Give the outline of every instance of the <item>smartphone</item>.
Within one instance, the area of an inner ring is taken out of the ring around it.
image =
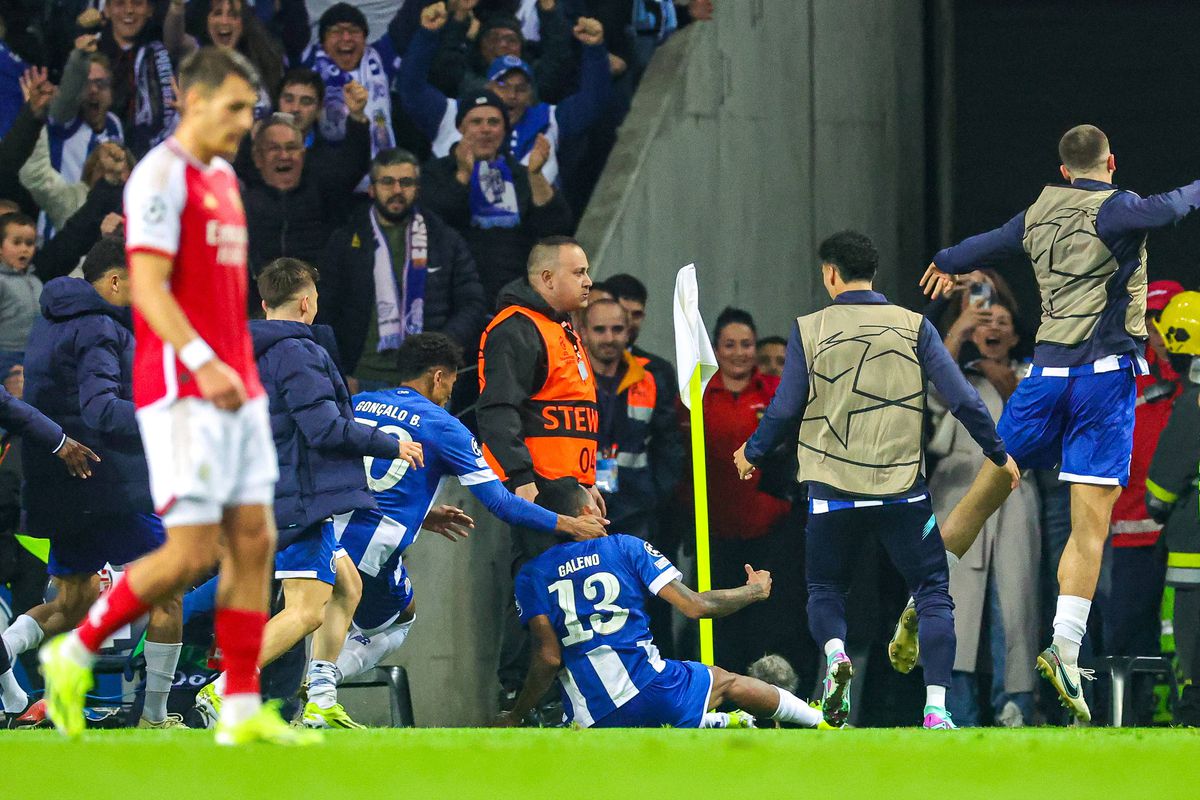
[[[985,310],[990,308],[993,302],[993,296],[994,290],[991,284],[984,282],[977,282],[972,284],[969,289],[969,302],[973,305]]]

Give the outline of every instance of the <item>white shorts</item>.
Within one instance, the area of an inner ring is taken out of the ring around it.
[[[258,397],[248,402],[235,412],[218,410],[211,402],[197,398],[186,398],[137,410],[137,417],[149,468],[150,488],[155,507],[167,528],[220,523],[225,507],[272,504],[278,469],[266,397]]]

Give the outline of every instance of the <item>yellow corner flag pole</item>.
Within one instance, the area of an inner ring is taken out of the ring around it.
[[[703,385],[701,377],[701,366],[697,364],[689,383],[692,462],[696,529],[697,589],[700,593],[711,590],[710,548],[703,406]],[[702,663],[710,666],[714,665],[713,623],[711,619],[701,618],[699,623],[700,659]]]
[[[698,591],[702,592],[711,590],[709,529],[703,406],[704,387],[717,370],[715,356],[699,311],[695,264],[689,264],[680,270],[676,278],[673,306],[673,316],[676,345],[676,363],[681,399],[690,412],[691,441],[695,511]],[[710,666],[714,663],[712,622],[708,619],[700,619],[700,662]]]

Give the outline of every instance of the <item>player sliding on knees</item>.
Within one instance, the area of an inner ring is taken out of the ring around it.
[[[449,401],[462,360],[461,347],[440,332],[409,335],[397,350],[397,367],[403,383],[398,388],[358,394],[352,399],[357,420],[405,443],[417,443],[423,447],[425,468],[413,471],[404,460],[366,459],[366,479],[380,508],[360,510],[334,518],[339,543],[361,573],[363,589],[350,633],[336,664],[342,681],[369,671],[402,645],[413,625],[416,610],[412,587],[402,555],[416,540],[422,527],[454,540],[467,536],[474,521],[460,509],[448,505],[432,506],[441,482],[453,475],[493,514],[507,523],[581,539],[604,536],[607,521],[599,517],[555,514],[508,492],[484,459],[481,448],[464,425],[442,407]]]
[[[221,566],[214,629],[228,677],[226,699],[215,731],[218,745],[265,741],[299,745],[313,740],[314,732],[289,728],[274,708],[261,705],[257,664],[268,607],[268,568],[275,544],[271,506],[278,470],[266,402],[254,360],[247,322],[247,229],[236,176],[229,162],[252,125],[259,84],[253,67],[236,51],[208,46],[187,57],[178,70],[183,112],[174,136],[150,151],[134,170],[125,188],[124,207],[135,333],[133,389],[136,414],[147,459],[152,499],[166,529],[166,543],[134,564],[92,608],[81,626],[44,644],[40,652],[49,718],[62,733],[73,737],[84,730],[83,703],[93,683],[91,668],[96,653],[109,635]]]
[[[997,428],[1021,469],[1059,469],[1059,479],[1071,483],[1071,533],[1058,567],[1059,591],[1051,644],[1037,657],[1037,669],[1053,685],[1064,705],[1081,721],[1091,720],[1080,679],[1092,676],[1077,663],[1096,585],[1114,504],[1128,480],[1133,440],[1136,376],[1145,372],[1147,277],[1145,247],[1147,230],[1176,223],[1200,206],[1200,182],[1144,199],[1111,183],[1117,165],[1106,135],[1093,125],[1079,125],[1066,132],[1059,142],[1060,172],[1069,185],[1045,186],[1035,203],[997,229],[971,237],[936,254],[920,284],[933,299],[952,289],[956,276],[988,263],[1024,256],[1032,264],[1043,302],[1032,366],[1005,407]],[[951,567],[969,550],[984,524],[1015,488],[1001,469],[985,462],[970,489],[941,526]],[[901,624],[891,650],[909,657],[892,661],[903,672],[915,662],[916,644]]]
[[[704,727],[707,710],[729,702],[753,715],[809,727],[827,727],[819,711],[782,688],[713,666],[661,658],[649,630],[644,596],[647,591],[662,598],[691,619],[723,617],[768,597],[771,590],[770,573],[746,566],[747,582],[743,587],[695,593],[682,583],[682,574],[647,542],[630,535],[611,535],[602,539],[558,544],[524,566],[514,581],[519,620],[531,630],[533,655],[525,682],[512,710],[500,714],[493,724],[499,727],[515,726],[541,699],[557,677],[565,710],[565,721],[583,727]],[[572,478],[540,483],[537,503],[561,514],[599,514],[592,497]]]

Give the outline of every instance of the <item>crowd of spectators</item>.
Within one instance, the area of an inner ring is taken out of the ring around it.
[[[352,392],[396,386],[395,348],[406,334],[440,331],[472,353],[506,286],[525,275],[529,250],[542,238],[572,233],[654,49],[681,26],[713,16],[712,0],[396,0],[394,15],[381,30],[353,3],[324,4],[315,16],[303,0],[14,0],[0,5],[0,369],[8,392],[20,398],[25,350],[36,321],[59,311],[42,294],[43,283],[71,273],[100,239],[122,234],[122,188],[139,157],[172,133],[179,103],[174,73],[181,59],[203,45],[235,48],[249,59],[263,79],[253,129],[235,160],[247,217],[251,274],[284,256],[316,265],[321,275],[319,322],[331,325],[338,364]],[[745,563],[774,572],[776,589],[770,600],[716,625],[717,662],[739,673],[767,653],[782,654],[811,686],[819,660],[804,619],[804,511],[792,449],[784,448],[749,481],[739,481],[729,462],[750,435],[779,384],[788,341],[758,329],[750,313],[727,308],[712,332],[719,368],[704,396],[714,587],[740,584]],[[1027,724],[1057,717],[1037,696],[1032,663],[1054,589],[1053,570],[1070,529],[1069,499],[1052,473],[1025,482],[994,517],[953,575],[958,651],[949,706],[959,724]],[[597,282],[576,324],[596,372],[599,418],[598,484],[615,527],[687,557],[693,538],[688,419],[678,406],[672,365],[635,344],[650,303],[644,285],[627,274]],[[1141,379],[1130,488],[1116,510],[1091,642],[1092,655],[1158,655],[1168,547],[1161,519],[1147,511],[1144,486],[1160,435],[1187,384],[1149,325],[1151,374]],[[996,419],[1019,381],[1030,326],[1001,275],[983,270],[926,312]],[[935,397],[928,425],[927,474],[939,518],[960,499],[982,456]],[[12,586],[17,610],[40,601],[44,574],[7,533],[0,534],[0,580]],[[8,533],[18,528],[20,459],[7,444],[0,459],[0,523]],[[691,630],[664,613],[651,621],[667,654],[691,655]],[[1156,318],[1182,286],[1154,284],[1148,314]],[[462,380],[453,402],[460,413],[474,403],[477,381]],[[1149,685],[1137,692],[1139,720],[1155,718]],[[1194,625],[1176,627],[1180,652],[1196,650]],[[1194,589],[1179,592],[1179,604],[1195,617]],[[881,620],[898,612],[881,602]]]

